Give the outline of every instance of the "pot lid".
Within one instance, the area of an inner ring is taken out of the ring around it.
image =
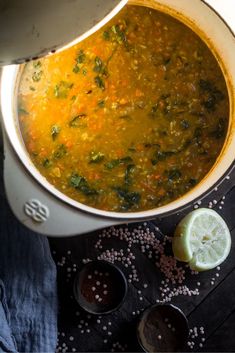
[[[126,4],[127,0],[19,0],[0,0],[0,66],[20,63],[43,56],[51,52],[53,53],[59,49],[70,46],[83,39],[107,22]]]

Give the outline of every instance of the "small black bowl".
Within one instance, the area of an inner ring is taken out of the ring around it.
[[[138,323],[137,330],[137,337],[140,345],[145,352],[177,352],[182,351],[183,348],[186,347],[186,343],[188,338],[189,332],[188,320],[182,311],[177,307],[171,304],[157,304],[147,308],[141,315]]]
[[[87,263],[77,275],[74,281],[74,296],[81,307],[88,312],[97,315],[110,313],[118,309],[124,301],[127,293],[127,281],[122,271],[115,265],[107,261],[101,260],[95,260]]]

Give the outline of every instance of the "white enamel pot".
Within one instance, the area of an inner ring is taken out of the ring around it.
[[[146,220],[175,213],[200,199],[222,181],[224,177],[233,164],[235,152],[235,39],[232,30],[216,12],[202,0],[130,0],[129,3],[148,6],[165,12],[177,18],[193,29],[208,45],[214,54],[223,72],[228,88],[230,104],[230,115],[229,126],[226,140],[220,155],[212,168],[202,181],[189,192],[176,200],[164,206],[147,211],[127,213],[117,213],[100,210],[87,206],[69,198],[55,188],[40,174],[31,161],[23,143],[19,129],[17,113],[17,89],[23,66],[10,66],[3,68],[1,82],[1,104],[5,139],[5,151],[6,155],[4,176],[7,195],[11,208],[20,221],[30,228],[44,234],[58,236],[63,236],[84,233],[111,225],[142,220]],[[18,165],[16,169],[12,166]]]

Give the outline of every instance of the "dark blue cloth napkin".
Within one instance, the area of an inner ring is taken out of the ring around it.
[[[22,227],[14,220],[14,226],[9,225],[3,229],[0,224],[0,352],[55,352],[57,339],[57,300],[56,277],[56,268],[51,256],[50,250],[47,238],[37,234],[33,234]]]

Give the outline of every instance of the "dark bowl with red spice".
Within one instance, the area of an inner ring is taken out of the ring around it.
[[[137,337],[140,345],[146,353],[153,352],[181,352],[187,350],[187,341],[189,334],[189,330],[188,321],[181,309],[171,304],[157,304],[147,308],[141,315],[137,327]]]
[[[87,263],[77,275],[74,281],[74,294],[75,298],[81,307],[86,311],[92,314],[100,315],[103,314],[108,314],[120,308],[124,301],[127,293],[127,281],[125,276],[119,267],[107,261],[101,260],[95,260]]]

